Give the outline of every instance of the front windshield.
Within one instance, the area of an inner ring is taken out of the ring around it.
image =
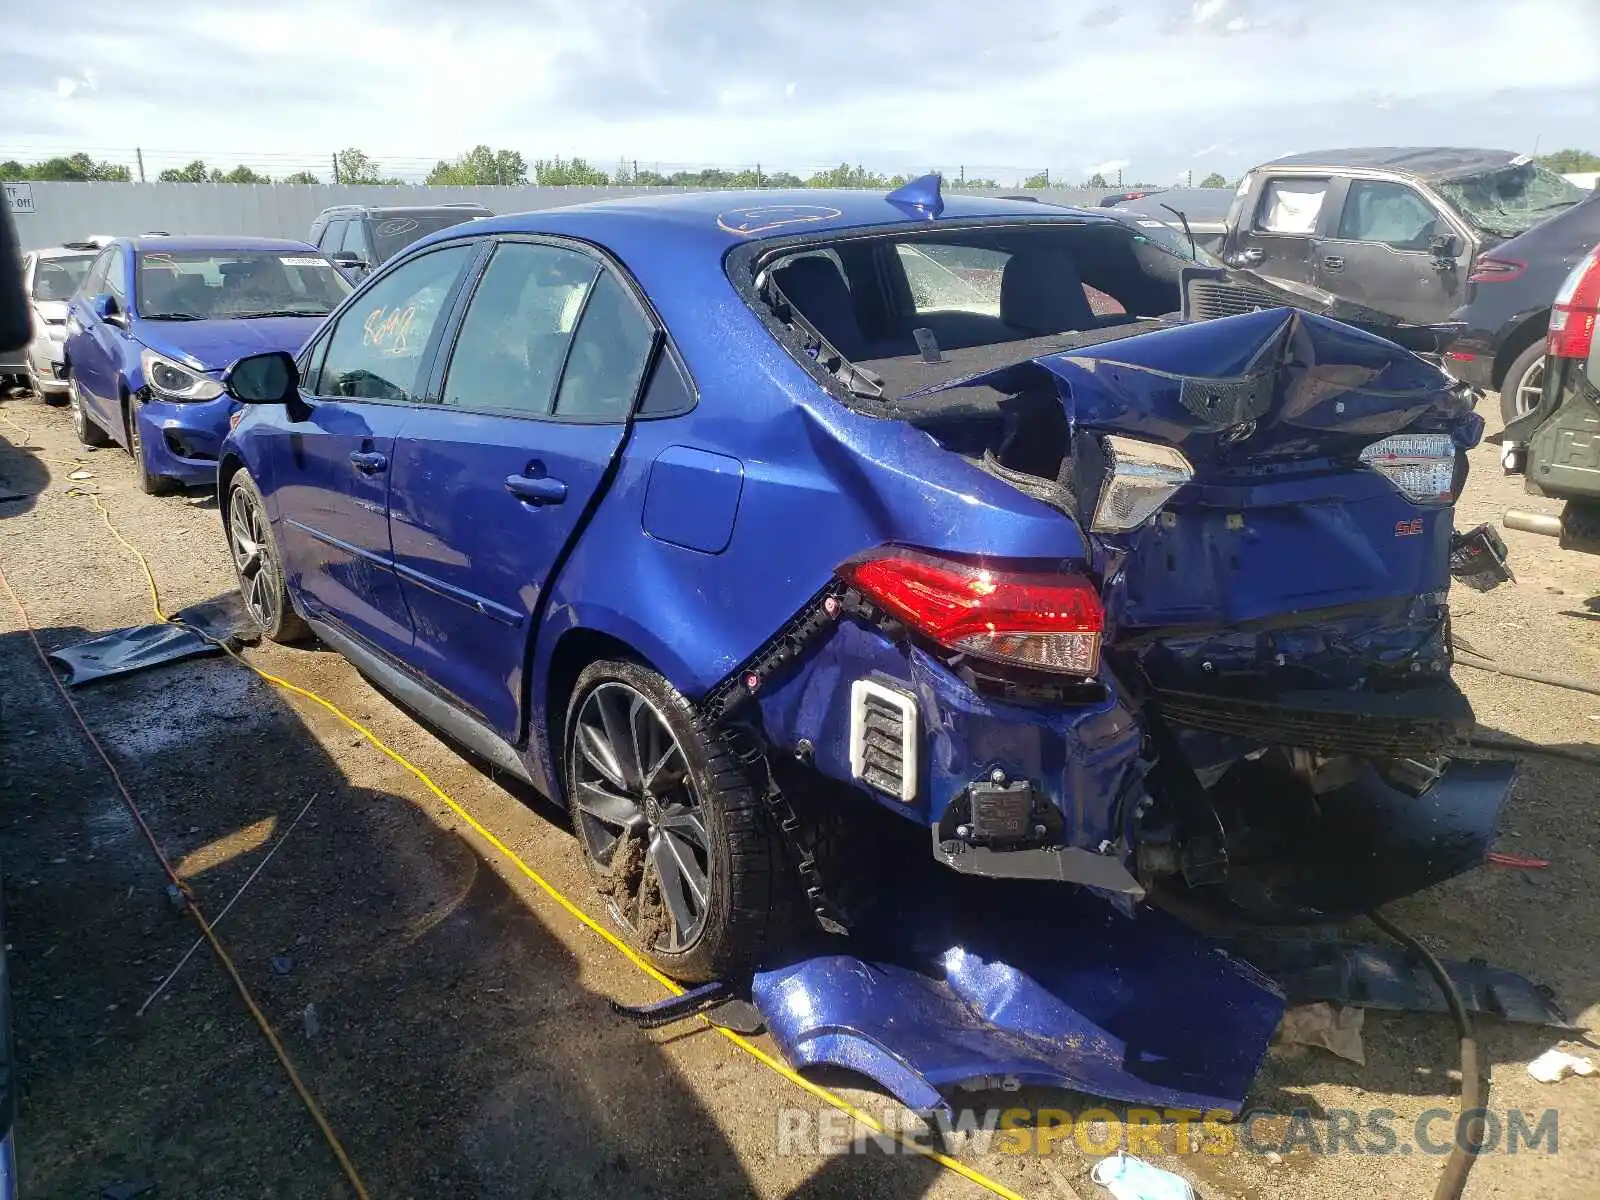
[[[323,255],[308,251],[147,251],[139,254],[137,292],[138,313],[145,318],[179,320],[210,319],[241,319],[266,316],[322,316],[330,312],[351,290],[348,282]]]
[[[69,300],[87,273],[90,266],[96,256],[92,252],[80,255],[57,256],[39,259],[35,267],[31,297],[38,301],[65,301]]]
[[[1206,250],[1191,245],[1188,235],[1180,228],[1155,219],[1140,219],[1135,222],[1138,237],[1154,244],[1188,261],[1207,266],[1217,267],[1223,264]]]
[[[1438,190],[1472,225],[1481,230],[1506,236],[1514,236],[1545,220],[1559,211],[1584,200],[1586,193],[1561,176],[1530,162],[1438,183]]]

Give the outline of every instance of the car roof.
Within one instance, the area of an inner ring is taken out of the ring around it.
[[[39,260],[66,257],[94,257],[99,255],[104,247],[99,246],[86,245],[78,247],[57,246],[42,248],[28,252]]]
[[[930,228],[956,220],[1011,217],[1033,221],[1072,219],[1099,222],[1111,220],[1102,212],[981,196],[945,193],[942,214],[933,220],[906,204],[891,202],[884,192],[824,189],[773,189],[643,194],[489,218],[472,224],[473,235],[547,232],[589,239],[608,246],[619,235],[630,241],[644,231],[682,246],[693,243],[720,254],[734,244],[804,234],[824,234],[911,223]],[[459,227],[427,235],[418,245],[460,237]]]
[[[136,252],[164,251],[168,252],[288,251],[322,253],[307,243],[296,239],[267,238],[238,235],[146,235],[123,240]]]
[[[1331,169],[1349,168],[1391,172],[1424,181],[1442,180],[1494,170],[1525,160],[1525,156],[1509,150],[1450,147],[1365,147],[1314,151],[1283,156],[1263,166],[1270,167],[1316,168]]]
[[[331,206],[320,213],[318,217],[328,217],[341,214],[360,213],[405,216],[451,212],[489,212],[486,206],[475,202],[449,202],[437,204],[417,205],[349,204]]]

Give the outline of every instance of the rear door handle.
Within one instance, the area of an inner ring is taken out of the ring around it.
[[[567,485],[562,481],[544,476],[512,475],[505,478],[504,485],[507,491],[530,505],[558,504],[565,501],[567,494]]]
[[[1326,269],[1333,270],[1342,270],[1345,264],[1345,259],[1341,256],[1334,255],[1324,256],[1323,264]]]
[[[359,451],[350,453],[349,458],[355,469],[365,474],[371,474],[383,471],[388,465],[388,458],[382,453],[367,451]]]

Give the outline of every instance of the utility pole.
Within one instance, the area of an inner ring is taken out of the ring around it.
[[[142,148],[136,147],[136,155],[138,168],[139,180],[142,184],[146,181],[144,163],[142,153]]]
[[[1047,190],[1050,186],[1050,175],[1049,168],[1047,167],[1043,171],[1044,179],[1044,185]]]
[[[762,185],[762,168],[760,163],[758,162],[755,167],[756,181],[756,187],[760,188]]]
[[[338,158],[336,153],[331,157],[333,177],[334,184],[340,184],[340,176]]]
[[[1121,168],[1117,168],[1116,187],[1120,189],[1123,185],[1123,173]]]
[[[958,186],[965,187],[965,180],[964,165],[959,165],[959,181]]]

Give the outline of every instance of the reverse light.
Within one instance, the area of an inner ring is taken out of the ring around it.
[[[1483,257],[1478,260],[1467,279],[1468,283],[1490,283],[1511,281],[1521,276],[1526,269],[1527,264],[1521,261],[1507,258]]]
[[[947,648],[982,658],[1037,670],[1088,678],[1097,673],[1104,616],[1098,593],[1088,579],[1072,574],[1017,572],[975,565],[923,552],[889,546],[843,565],[838,573],[890,615]]]
[[[1549,322],[1547,352],[1552,357],[1588,359],[1592,351],[1597,316],[1600,312],[1600,246],[1596,246],[1579,262],[1563,283],[1555,298]]]
[[[1361,462],[1385,475],[1408,497],[1417,503],[1447,503],[1454,499],[1456,447],[1448,434],[1397,434],[1370,445],[1359,453]]]
[[[1094,532],[1124,532],[1139,528],[1156,513],[1177,490],[1193,478],[1193,468],[1184,455],[1174,448],[1115,435],[1107,435],[1100,438],[1105,464],[1105,473],[1091,523]]]
[[[141,355],[141,366],[146,383],[158,398],[166,400],[196,402],[212,400],[224,394],[222,384],[150,349],[145,349]]]

